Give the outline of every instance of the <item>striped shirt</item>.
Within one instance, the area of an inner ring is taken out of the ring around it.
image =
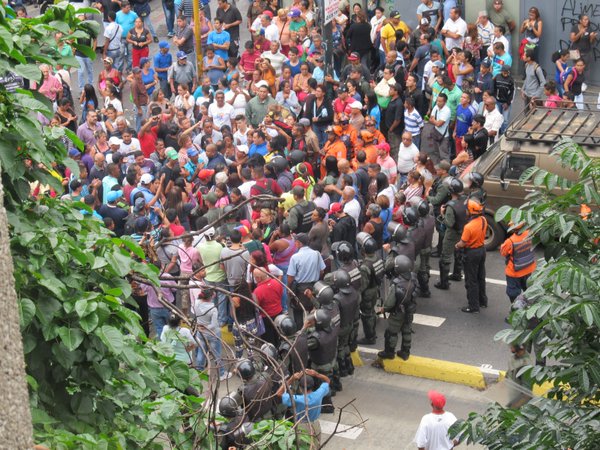
[[[424,125],[424,121],[419,113],[415,108],[411,113],[406,108],[404,112],[405,131],[410,132],[414,137],[420,134],[422,129]]]

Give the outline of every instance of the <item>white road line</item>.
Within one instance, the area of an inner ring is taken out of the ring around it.
[[[434,316],[426,315],[415,313],[413,319],[413,323],[426,326],[437,327],[441,326],[445,322],[446,318]]]
[[[505,280],[502,280],[490,278],[486,278],[486,282],[491,284],[495,284],[503,286],[506,286],[507,284]],[[434,275],[440,275],[440,272],[436,270],[430,270],[430,273]]]
[[[362,426],[355,426],[345,425],[340,423],[337,427],[336,436],[348,439],[355,440],[357,439],[364,429]],[[337,423],[319,419],[320,424],[322,433],[330,435],[333,434]]]
[[[357,351],[370,354],[376,354],[381,350],[374,348],[364,347],[362,346],[358,346]]]

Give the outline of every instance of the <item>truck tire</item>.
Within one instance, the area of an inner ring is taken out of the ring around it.
[[[485,246],[487,251],[493,251],[504,241],[506,237],[506,233],[504,229],[500,224],[495,221],[493,216],[486,214],[485,217],[488,223],[488,226],[486,231]]]

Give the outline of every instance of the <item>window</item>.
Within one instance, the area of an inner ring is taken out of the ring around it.
[[[504,159],[499,161],[490,174],[491,177],[497,178],[501,178],[501,175],[503,163],[506,164],[506,170],[504,174],[504,180],[513,180],[518,181],[525,170],[535,165],[536,163],[536,159],[535,155],[527,154],[508,154]]]

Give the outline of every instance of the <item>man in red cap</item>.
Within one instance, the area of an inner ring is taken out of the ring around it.
[[[394,185],[396,181],[397,175],[397,164],[394,160],[390,155],[390,146],[387,142],[383,142],[376,146],[378,156],[376,162],[381,168],[381,172],[385,174],[388,178],[390,185]]]
[[[448,429],[456,422],[457,418],[451,413],[444,410],[446,400],[443,394],[432,389],[428,394],[432,408],[432,412],[425,415],[422,418],[414,440],[419,450],[448,450],[452,449],[459,444],[459,440],[451,440],[448,435]]]

